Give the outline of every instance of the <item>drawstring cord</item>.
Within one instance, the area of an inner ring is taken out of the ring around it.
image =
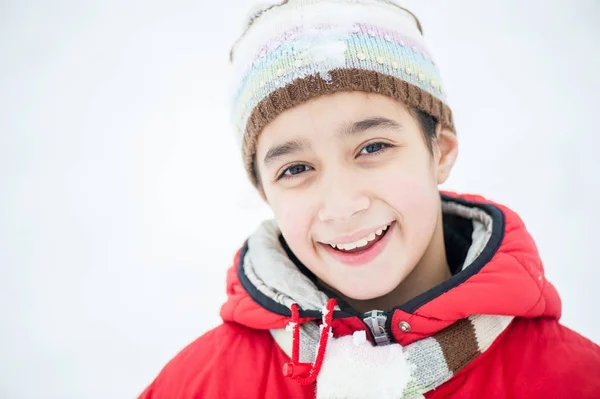
[[[283,368],[284,376],[292,379],[303,385],[311,384],[315,382],[322,365],[326,349],[331,333],[331,326],[334,310],[337,303],[333,298],[328,301],[326,308],[323,312],[321,329],[318,350],[314,364],[308,363],[300,363],[299,359],[300,341],[300,319],[298,305],[295,303],[291,305],[292,320],[290,325],[293,330],[292,362],[285,364]]]

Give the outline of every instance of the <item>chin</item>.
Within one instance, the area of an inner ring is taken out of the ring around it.
[[[414,264],[410,258],[406,258],[402,256],[407,254],[394,253],[392,256],[387,256],[375,264],[365,266],[364,269],[347,270],[346,273],[338,273],[335,277],[330,280],[329,286],[345,297],[357,301],[368,301],[384,297],[397,289],[400,285],[408,276],[414,268]],[[342,274],[344,278],[339,278]]]
[[[400,285],[402,280],[400,279],[396,282],[390,283],[391,279],[388,278],[384,279],[379,279],[378,281],[360,282],[358,284],[350,286],[343,284],[339,284],[336,290],[346,297],[355,300],[366,301],[376,299],[387,295]]]

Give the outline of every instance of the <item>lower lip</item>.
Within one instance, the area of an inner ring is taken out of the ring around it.
[[[369,249],[356,253],[347,253],[334,249],[329,245],[323,244],[328,252],[337,260],[346,265],[357,267],[362,266],[370,262],[378,256],[384,249],[389,241],[394,228],[397,223],[393,222],[388,229],[384,237]]]

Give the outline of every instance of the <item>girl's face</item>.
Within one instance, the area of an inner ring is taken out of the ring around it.
[[[456,139],[454,134],[438,127],[433,156],[428,149],[417,121],[401,103],[385,96],[355,92],[345,92],[320,97],[284,112],[265,128],[259,139],[256,160],[264,197],[271,207],[285,240],[298,259],[324,283],[346,297],[358,300],[373,299],[389,293],[400,284],[415,267],[430,244],[440,213],[440,197],[437,185],[445,181],[456,157]]]

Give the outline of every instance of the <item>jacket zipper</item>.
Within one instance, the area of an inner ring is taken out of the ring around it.
[[[391,344],[390,340],[385,327],[387,319],[387,317],[383,311],[379,310],[374,310],[364,314],[363,322],[368,326],[371,332],[375,342],[375,345],[379,346]]]

